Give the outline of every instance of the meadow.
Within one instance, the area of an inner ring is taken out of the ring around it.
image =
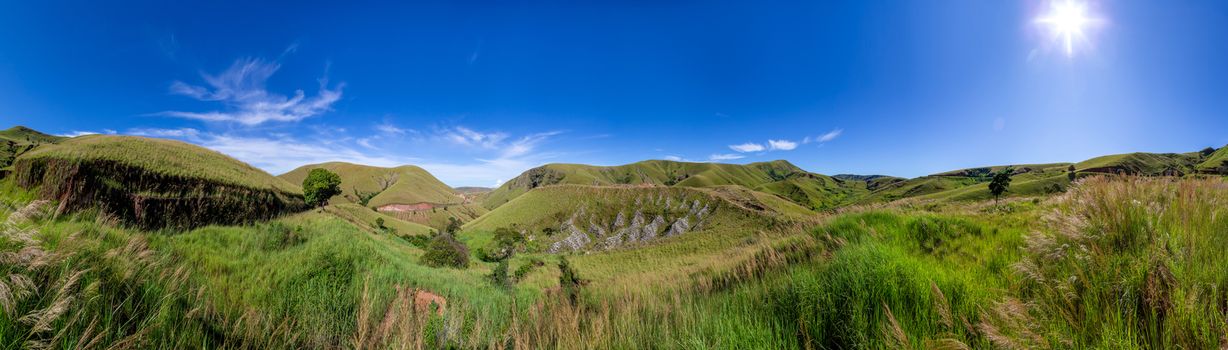
[[[1228,231],[1228,183],[1221,179],[1121,178],[1094,177],[1080,180],[1064,194],[993,202],[942,202],[915,200],[843,209],[814,221],[759,230],[757,234],[689,234],[643,248],[565,256],[583,281],[580,297],[574,304],[560,294],[557,255],[521,254],[511,260],[512,269],[534,265],[510,289],[489,280],[494,264],[477,261],[467,269],[431,268],[416,263],[423,251],[396,235],[320,210],[243,226],[211,226],[185,231],[143,231],[124,227],[95,212],[53,216],[50,204],[6,181],[1,188],[0,216],[5,222],[0,248],[5,278],[0,286],[0,348],[271,348],[296,347],[391,348],[940,348],[1178,348],[1201,349],[1222,347],[1228,335],[1228,274],[1223,233]],[[416,302],[419,292],[445,296],[448,304],[441,314]],[[486,234],[475,231],[460,236],[475,247]]]

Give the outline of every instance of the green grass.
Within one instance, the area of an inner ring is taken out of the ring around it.
[[[1228,174],[1228,145],[1217,150],[1204,158],[1202,163],[1199,163],[1196,167],[1197,171],[1222,174]]]
[[[0,236],[0,258],[39,246],[47,264],[0,264],[0,273],[29,276],[39,288],[0,316],[0,346],[19,347],[45,342],[68,348],[98,338],[101,348],[138,338],[145,347],[337,347],[438,346],[440,341],[461,348],[520,347],[541,348],[1217,348],[1227,340],[1228,262],[1221,253],[1228,245],[1219,233],[1228,232],[1228,185],[1223,179],[1087,178],[1062,195],[1044,200],[1009,199],[998,205],[986,202],[902,203],[830,216],[808,228],[770,223],[762,214],[734,218],[745,210],[733,211],[719,228],[678,236],[636,248],[568,257],[586,283],[580,304],[571,306],[556,291],[558,273],[551,255],[524,252],[510,261],[513,271],[536,259],[546,262],[507,291],[488,280],[494,264],[473,260],[470,269],[429,268],[417,264],[422,251],[394,235],[358,225],[347,217],[371,214],[356,206],[339,206],[246,226],[211,226],[183,232],[144,232],[104,225],[87,212],[53,218],[23,209],[35,196],[6,182],[0,182],[0,219],[22,216]],[[441,317],[415,312],[406,285],[446,296],[449,310]],[[535,190],[510,204],[568,189],[619,199],[628,188],[554,186]],[[459,237],[473,247],[487,238],[475,227],[468,227]],[[680,195],[725,195],[684,188],[651,188]],[[30,320],[50,317],[46,331]],[[65,312],[47,313],[63,302]],[[34,232],[32,240],[22,240],[22,232]],[[544,200],[535,208],[551,211]]]
[[[1079,172],[1138,175],[1145,176],[1172,175],[1191,173],[1200,158],[1197,153],[1176,154],[1172,153],[1130,153],[1125,154],[1102,156],[1080,162],[1075,165]]]
[[[382,215],[392,216],[404,221],[418,224],[442,232],[448,224],[450,218],[454,218],[464,223],[471,222],[482,216],[488,212],[486,208],[474,203],[468,203],[464,204],[455,204],[438,206],[431,209],[411,211],[382,211]]]
[[[288,193],[301,193],[301,185],[292,185],[265,172],[221,153],[179,141],[131,136],[87,135],[69,139],[55,145],[46,145],[23,155],[19,160],[55,159],[78,163],[87,163],[100,161],[113,162],[141,169],[148,172],[174,177],[191,178],[261,190],[272,190]]]
[[[496,337],[514,299],[534,296],[536,291],[507,292],[486,282],[491,265],[478,262],[468,270],[427,268],[416,263],[423,252],[396,236],[362,228],[324,209],[259,224],[227,227],[211,226],[184,232],[144,232],[98,224],[99,220],[87,212],[56,218],[43,215],[15,226],[5,226],[0,239],[0,258],[9,259],[17,252],[33,252],[40,263],[17,263],[0,265],[0,273],[28,276],[39,286],[36,294],[18,298],[15,307],[0,314],[0,348],[27,347],[41,343],[70,348],[98,339],[96,346],[107,347],[133,340],[142,347],[178,348],[254,346],[260,348],[351,347],[361,330],[378,326],[387,306],[394,303],[399,288],[419,288],[448,298],[450,308],[444,316],[429,318],[438,326],[441,321],[458,328],[428,338],[457,346],[474,347]],[[0,220],[6,220],[33,199],[32,194],[3,181]],[[53,332],[25,322],[23,316],[44,314]],[[32,232],[32,240],[22,241],[22,232]],[[0,301],[11,296],[0,292]]]
[[[0,141],[12,141],[19,144],[38,144],[57,143],[69,138],[66,137],[50,135],[22,126],[15,126],[8,129],[0,131]]]
[[[446,204],[458,204],[463,200],[457,192],[420,167],[408,165],[391,168],[377,167],[339,162],[331,162],[303,166],[278,176],[292,184],[301,184],[309,171],[316,168],[323,168],[338,174],[342,180],[341,187],[343,194],[332,198],[329,202],[333,204],[348,203],[355,203],[359,200],[354,195],[355,188],[361,192],[379,192],[366,206],[377,207],[389,204],[410,204],[423,203]],[[388,181],[392,185],[382,192],[380,181]]]
[[[492,209],[504,204],[536,187],[558,184],[593,185],[649,185],[683,187],[707,187],[735,185],[771,193],[793,201],[802,206],[817,209],[831,208],[845,202],[865,187],[853,185],[856,181],[847,181],[807,172],[783,160],[747,164],[697,163],[651,160],[617,166],[594,166],[575,164],[550,164],[530,170],[491,192],[484,201],[485,206]]]
[[[128,136],[89,135],[66,140],[60,143],[41,146],[19,157],[13,165],[12,178],[22,187],[39,190],[41,198],[53,198],[60,201],[59,213],[98,209],[106,216],[134,226],[153,229],[166,227],[191,228],[211,224],[238,224],[254,220],[269,219],[305,208],[300,188],[223,154],[178,141]]]
[[[391,233],[398,236],[417,235],[426,235],[431,232],[432,227],[413,222],[403,221],[393,216],[381,213],[369,208],[363,207],[350,203],[325,206],[325,210],[337,217],[347,220],[357,227],[365,228],[374,232],[382,230],[376,224],[377,220],[382,219],[386,228],[392,229]]]

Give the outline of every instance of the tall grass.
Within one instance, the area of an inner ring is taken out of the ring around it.
[[[53,218],[24,191],[0,185],[0,218],[7,220],[0,242],[0,348],[44,347],[189,348],[490,348],[634,349],[639,348],[732,348],[875,349],[1064,348],[1211,349],[1224,347],[1228,332],[1228,258],[1221,253],[1228,245],[1228,183],[1219,179],[1082,179],[1063,195],[1046,200],[934,205],[911,203],[847,210],[806,228],[784,225],[755,234],[684,235],[641,248],[567,257],[585,286],[574,304],[559,290],[559,275],[550,255],[527,254],[511,259],[512,268],[540,258],[548,263],[509,288],[489,282],[492,265],[478,262],[467,270],[427,268],[416,263],[422,251],[387,233],[363,229],[324,210],[253,225],[203,228],[185,232],[140,232],[116,227],[89,213]]]
[[[1228,257],[1224,253],[1228,247],[1228,185],[1223,179],[1091,178],[1083,181],[1060,199],[1046,219],[1046,226],[1027,237],[1027,256],[1013,267],[1021,278],[1016,298],[1003,301],[989,313],[994,316],[983,325],[998,346],[1058,348],[1078,347],[1155,349],[1170,348],[1205,349],[1228,346]]]

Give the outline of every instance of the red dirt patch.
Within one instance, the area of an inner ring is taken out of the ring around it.
[[[438,315],[442,315],[446,309],[447,301],[444,297],[421,289],[417,289],[414,294],[414,304],[416,312],[429,312],[433,309]]]

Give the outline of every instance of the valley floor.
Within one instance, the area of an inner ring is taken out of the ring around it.
[[[564,348],[569,349],[708,348],[912,348],[945,349],[985,348],[1218,349],[1228,345],[1228,247],[1228,182],[1222,179],[1118,178],[1092,177],[1081,180],[1062,193],[1044,197],[968,202],[910,200],[844,209],[812,219],[773,222],[757,228],[713,229],[666,238],[653,244],[604,252],[566,254],[523,253],[513,256],[504,268],[512,283],[495,283],[499,265],[474,258],[467,269],[435,268],[419,264],[424,250],[406,237],[424,233],[420,225],[389,220],[387,226],[367,224],[373,216],[360,207],[332,207],[244,226],[211,226],[185,231],[139,231],[92,212],[54,216],[54,202],[41,201],[5,180],[0,187],[0,348]],[[465,229],[458,237],[472,248],[482,247],[494,239],[493,232]],[[578,276],[575,289],[560,282]],[[561,273],[562,258],[574,275]]]

